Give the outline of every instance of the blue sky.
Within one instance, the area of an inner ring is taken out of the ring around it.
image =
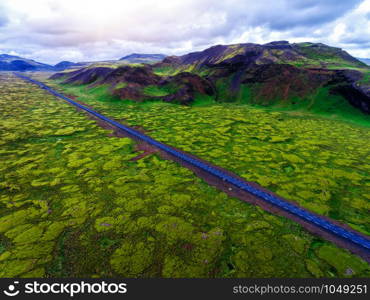
[[[133,52],[150,53],[179,54],[200,50],[216,44],[224,44],[248,42],[264,43],[276,40],[288,40],[292,42],[310,41],[323,43],[343,48],[356,57],[370,57],[370,0],[244,0],[226,0],[222,1],[210,0],[102,0],[0,0],[0,53],[5,53],[23,56],[47,63],[56,63],[62,60],[81,61],[109,59],[116,59]]]

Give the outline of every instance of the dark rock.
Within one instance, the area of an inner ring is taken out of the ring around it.
[[[133,87],[130,86],[119,89],[114,89],[112,93],[112,94],[117,96],[121,99],[127,99],[132,100],[141,101],[145,99],[145,97],[140,90],[136,87]]]
[[[171,77],[166,80],[161,82],[161,85],[165,85],[169,84],[177,87],[177,91],[173,93],[162,98],[164,102],[174,102],[186,105],[190,105],[194,100],[197,93],[202,94],[213,95],[215,92],[213,85],[207,80],[195,74],[190,73],[186,72],[183,72]]]
[[[142,67],[123,66],[116,69],[111,70],[104,78],[103,83],[108,83],[125,82],[140,85],[142,86],[158,84],[161,80],[161,77],[153,73],[151,68],[146,66]]]
[[[196,92],[210,95],[214,94],[214,89],[212,85],[209,81],[204,78],[203,78],[198,75],[187,72],[182,72],[178,74],[169,78],[166,82],[162,82],[162,84],[165,83],[170,83],[173,85],[186,88],[189,91],[194,94]]]
[[[97,67],[91,68],[87,67],[89,68],[83,68],[75,71],[69,72],[68,73],[68,78],[62,83],[69,84],[89,84],[94,83],[98,80],[103,80],[107,74],[109,74],[112,70],[111,68],[105,67]]]
[[[331,89],[331,93],[341,95],[346,98],[349,102],[351,104],[362,111],[367,114],[370,114],[370,95],[369,90],[360,86],[356,86],[356,85],[357,84],[354,83],[350,84],[345,84],[336,86]]]

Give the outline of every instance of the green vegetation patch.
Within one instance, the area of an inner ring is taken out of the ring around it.
[[[162,97],[168,95],[169,93],[168,89],[165,88],[167,87],[162,87],[154,85],[148,85],[150,86],[146,86],[143,90],[144,94],[148,96],[158,97]]]

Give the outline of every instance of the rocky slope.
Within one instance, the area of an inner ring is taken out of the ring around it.
[[[249,43],[245,44],[225,45],[218,45],[199,52],[190,53],[182,56],[171,56],[166,58],[160,63],[156,64],[155,68],[168,74],[172,74],[183,71],[188,71],[202,75],[216,86],[218,93],[217,101],[241,101],[247,92],[249,99],[243,100],[263,105],[304,105],[309,106],[316,101],[323,101],[314,97],[323,89],[329,89],[329,95],[342,95],[351,104],[365,113],[370,113],[370,68],[364,63],[358,60],[339,48],[331,47],[323,44],[305,43],[290,43],[286,41],[278,41],[262,45]]]
[[[126,65],[117,68],[101,67],[87,67],[74,71],[57,73],[50,77],[51,79],[62,80],[62,84],[86,85],[87,83],[90,87],[105,86],[110,94],[118,97],[121,99],[128,99],[137,101],[160,100],[188,105],[192,103],[198,94],[203,94],[211,96],[215,94],[212,84],[207,80],[198,75],[185,72],[179,73],[173,76],[160,76],[154,73],[152,67],[148,65],[140,66],[130,66]]]
[[[167,57],[163,63],[182,68],[190,68],[194,70],[199,70],[206,67],[234,67],[247,66],[253,64],[259,65],[264,64],[290,64],[299,67],[319,67],[326,68],[349,67],[358,68],[367,67],[364,63],[358,60],[339,48],[330,47],[324,44],[304,43],[295,43],[291,44],[286,41],[278,41],[261,45],[251,43],[228,45],[219,45],[211,47],[203,51],[190,53],[182,56],[175,56]]]

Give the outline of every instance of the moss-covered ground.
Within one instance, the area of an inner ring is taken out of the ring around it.
[[[3,73],[0,78],[0,277],[68,277],[349,277],[370,276],[370,268],[368,264],[350,253],[312,235],[290,220],[270,214],[256,207],[230,197],[203,182],[188,170],[173,162],[164,160],[154,153],[135,161],[131,160],[140,152],[134,151],[134,142],[126,138],[109,137],[110,132],[99,127],[83,113],[35,86]],[[124,101],[102,101],[91,96],[82,99],[100,111],[118,119],[126,119],[129,124],[143,126],[151,136],[215,162],[313,210],[339,219],[364,232],[369,230],[366,213],[369,208],[369,166],[365,164],[368,153],[368,129],[340,122],[304,116],[264,111],[246,106],[238,108],[226,105],[187,107],[159,103],[135,104]],[[64,88],[70,95],[78,90]]]
[[[327,117],[317,114],[300,111],[276,111],[272,108],[266,109],[236,104],[217,104],[188,107],[157,102],[140,104],[130,101],[106,101],[83,92],[89,88],[80,87],[60,86],[62,90],[78,95],[80,99],[92,105],[99,111],[117,119],[123,119],[133,126],[141,126],[152,136],[159,140],[187,151],[232,171],[251,181],[255,181],[261,185],[316,212],[341,221],[366,234],[370,234],[368,211],[370,207],[370,165],[368,164],[370,151],[370,121],[364,116],[358,123],[345,122],[343,118]],[[316,107],[318,114],[320,109]]]

